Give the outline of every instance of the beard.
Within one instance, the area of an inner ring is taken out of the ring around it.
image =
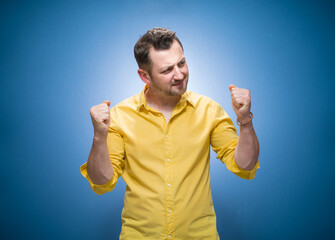
[[[151,84],[154,89],[158,90],[158,92],[159,92],[166,96],[181,96],[186,91],[188,82],[188,76],[189,75],[185,76],[183,80],[180,80],[172,81],[169,87],[167,88],[160,86],[157,80],[151,77]]]

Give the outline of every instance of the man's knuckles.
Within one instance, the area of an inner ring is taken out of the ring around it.
[[[91,107],[89,111],[91,115],[94,114],[105,113],[109,113],[109,109],[105,103],[103,107],[103,105],[98,105]]]

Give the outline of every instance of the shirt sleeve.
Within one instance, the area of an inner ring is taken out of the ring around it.
[[[88,181],[92,190],[96,193],[100,195],[113,190],[117,182],[119,177],[123,174],[124,158],[124,142],[123,138],[118,129],[117,118],[114,107],[110,111],[111,121],[107,138],[107,144],[110,160],[114,170],[113,178],[108,182],[102,185],[94,184],[90,178],[87,172],[87,162],[82,165],[80,169],[81,173]]]
[[[222,162],[226,164],[226,168],[238,176],[245,179],[252,179],[255,177],[257,169],[260,168],[258,159],[253,170],[249,171],[241,168],[237,165],[234,158],[234,154],[236,146],[238,142],[239,137],[235,128],[232,121],[227,114],[220,105],[216,104],[213,108],[214,122],[214,126],[211,132],[211,136],[210,136],[212,148],[217,154],[217,158],[221,160]]]

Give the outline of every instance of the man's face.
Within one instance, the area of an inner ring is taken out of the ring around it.
[[[184,55],[183,50],[179,43],[175,39],[172,44],[170,49],[166,50],[156,50],[152,47],[150,50],[151,63],[151,70],[149,74],[151,79],[149,88],[157,94],[167,96],[179,96],[183,94],[186,90],[187,86],[189,73],[187,64]]]

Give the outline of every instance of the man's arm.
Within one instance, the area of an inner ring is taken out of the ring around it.
[[[259,154],[259,143],[255,132],[253,127],[252,122],[251,122],[246,125],[240,127],[240,135],[238,143],[236,147],[234,156],[237,164],[242,169],[250,171],[253,170],[257,162]]]
[[[259,143],[251,121],[249,123],[250,117],[250,111],[251,105],[250,90],[238,88],[231,84],[228,89],[231,91],[232,105],[235,112],[238,120],[241,124],[240,129],[240,135],[238,143],[235,150],[234,157],[237,165],[241,168],[249,171],[253,170],[257,162],[259,154]]]
[[[102,185],[108,182],[113,178],[114,170],[112,165],[110,161],[109,154],[107,146],[107,136],[110,123],[110,116],[109,111],[110,101],[104,101],[104,103],[94,106],[90,110],[90,112],[94,129],[94,137],[92,146],[87,163],[87,172],[90,178],[94,184]]]

